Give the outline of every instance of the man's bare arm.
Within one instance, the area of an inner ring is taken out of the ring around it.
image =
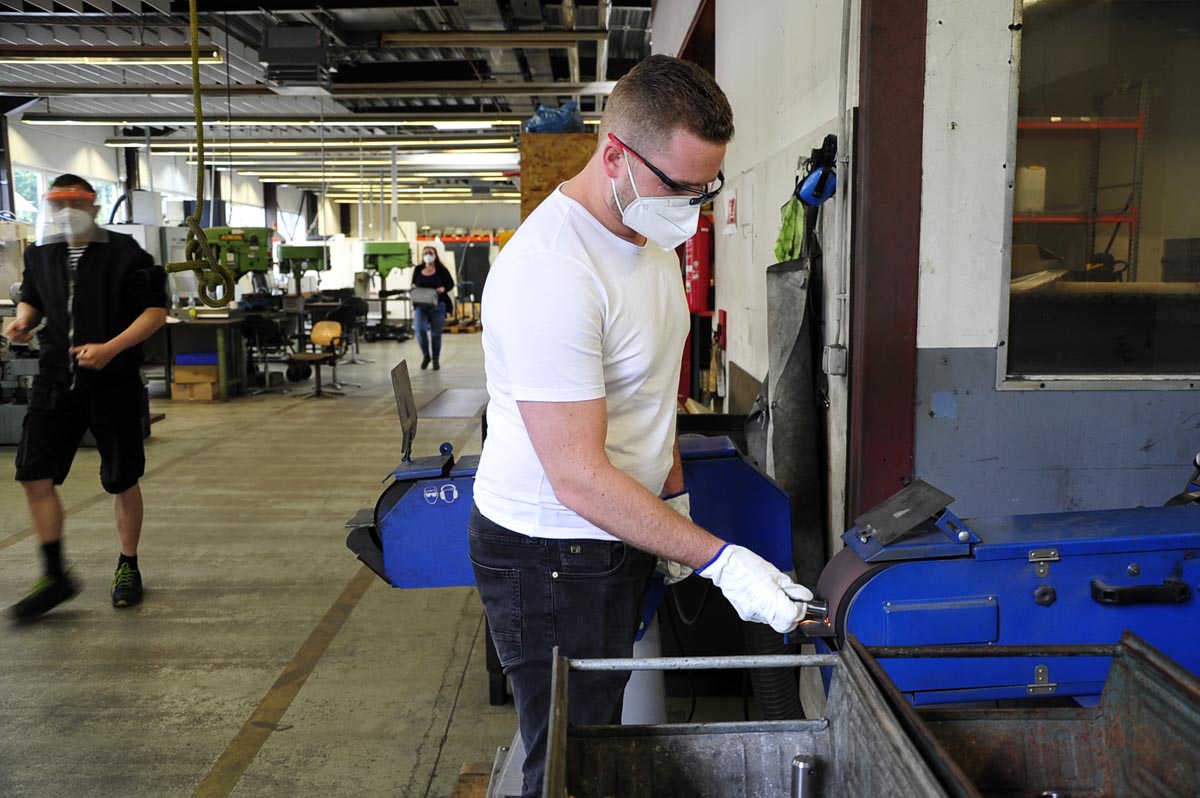
[[[646,551],[698,568],[710,562],[722,547],[723,541],[685,519],[639,483],[613,465],[606,455],[607,413],[605,399],[580,402],[517,402],[532,443],[559,501],[584,518],[618,538]]]

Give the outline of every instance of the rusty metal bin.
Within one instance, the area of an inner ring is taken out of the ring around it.
[[[869,798],[1200,798],[1200,680],[1128,631],[1117,646],[1098,646],[865,648],[852,637],[840,654],[785,657],[729,657],[650,660],[556,660],[544,798],[745,798],[862,796]],[[567,685],[570,670],[686,669],[831,666],[832,676],[825,717],[813,720],[631,726],[574,727],[567,723]],[[1098,706],[1046,706],[1044,702],[1008,708],[914,708],[889,679],[876,658],[948,657],[962,660],[964,668],[981,657],[1020,657],[1042,659],[1111,656],[1112,663]],[[807,769],[795,768],[797,757]]]
[[[570,660],[558,657],[552,679],[552,699],[544,797],[549,798],[703,798],[775,798],[855,795],[869,798],[943,798],[948,795],[907,734],[871,676],[859,651],[850,649],[836,655],[683,658],[644,660]],[[579,727],[567,725],[567,686],[570,670],[699,669],[832,666],[833,672],[825,717],[813,720]],[[798,770],[794,762],[799,756],[806,769]]]
[[[1093,707],[1049,707],[1033,705],[1010,708],[913,708],[896,689],[877,661],[865,657],[868,670],[919,750],[952,795],[1000,798],[1053,795],[1065,798],[1197,798],[1200,794],[1200,680],[1129,631],[1116,646],[1001,647],[990,651],[976,647],[868,648],[875,658],[939,656],[961,659],[969,667],[969,657],[992,656],[1030,657],[1045,662],[1047,671],[1058,657],[1111,656],[1112,662],[1099,704]]]

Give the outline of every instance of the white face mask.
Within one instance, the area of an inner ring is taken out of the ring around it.
[[[638,192],[627,154],[625,154],[626,167],[636,198],[622,209],[616,189],[615,178],[611,180],[614,198],[624,224],[665,250],[672,250],[692,237],[697,230],[701,206],[691,204],[690,197],[677,196],[645,197]]]
[[[69,239],[78,240],[90,235],[94,222],[92,215],[83,210],[72,208],[63,208],[54,212],[54,221],[56,225]]]
[[[423,257],[424,264],[431,265],[435,262],[436,257],[432,254],[427,253]]]

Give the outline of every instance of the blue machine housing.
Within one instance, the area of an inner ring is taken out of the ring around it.
[[[394,480],[382,494],[373,514],[383,561],[383,575],[392,586],[404,588],[471,586],[475,581],[468,553],[467,525],[473,500],[474,479],[480,457],[476,455],[462,457],[456,462],[450,455],[419,458],[397,467],[391,476]],[[790,503],[787,494],[738,451],[727,437],[680,438],[680,449],[686,483],[690,492],[692,516],[697,523],[724,539],[747,547],[785,571],[793,569],[790,524]],[[658,602],[648,601],[647,612],[653,612]]]
[[[833,582],[841,582],[833,624],[839,638],[851,633],[868,646],[1116,644],[1125,629],[1132,630],[1190,671],[1200,674],[1200,603],[1195,594],[1200,581],[1200,506],[1180,506],[987,518],[956,522],[968,531],[971,539],[961,542],[937,524],[925,524],[911,536],[883,546],[856,527],[842,536],[847,546],[823,572],[819,590],[837,590]],[[1109,666],[1108,658],[998,659],[883,659],[883,665],[898,687],[917,704],[1006,699],[1032,696],[1068,696],[1087,700],[1100,694]]]

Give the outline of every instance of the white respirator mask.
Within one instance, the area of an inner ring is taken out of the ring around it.
[[[684,196],[643,196],[638,192],[627,153],[624,153],[626,166],[635,196],[634,200],[622,209],[616,188],[615,179],[610,179],[614,197],[623,224],[665,250],[673,250],[691,238],[697,231],[701,206],[693,203],[692,198]]]
[[[430,265],[435,262],[436,258],[433,254],[428,254],[428,253],[423,256],[423,260],[425,264]]]
[[[91,214],[83,210],[68,207],[60,209],[54,212],[54,223],[69,240],[79,240],[87,236],[93,228],[94,220]]]

